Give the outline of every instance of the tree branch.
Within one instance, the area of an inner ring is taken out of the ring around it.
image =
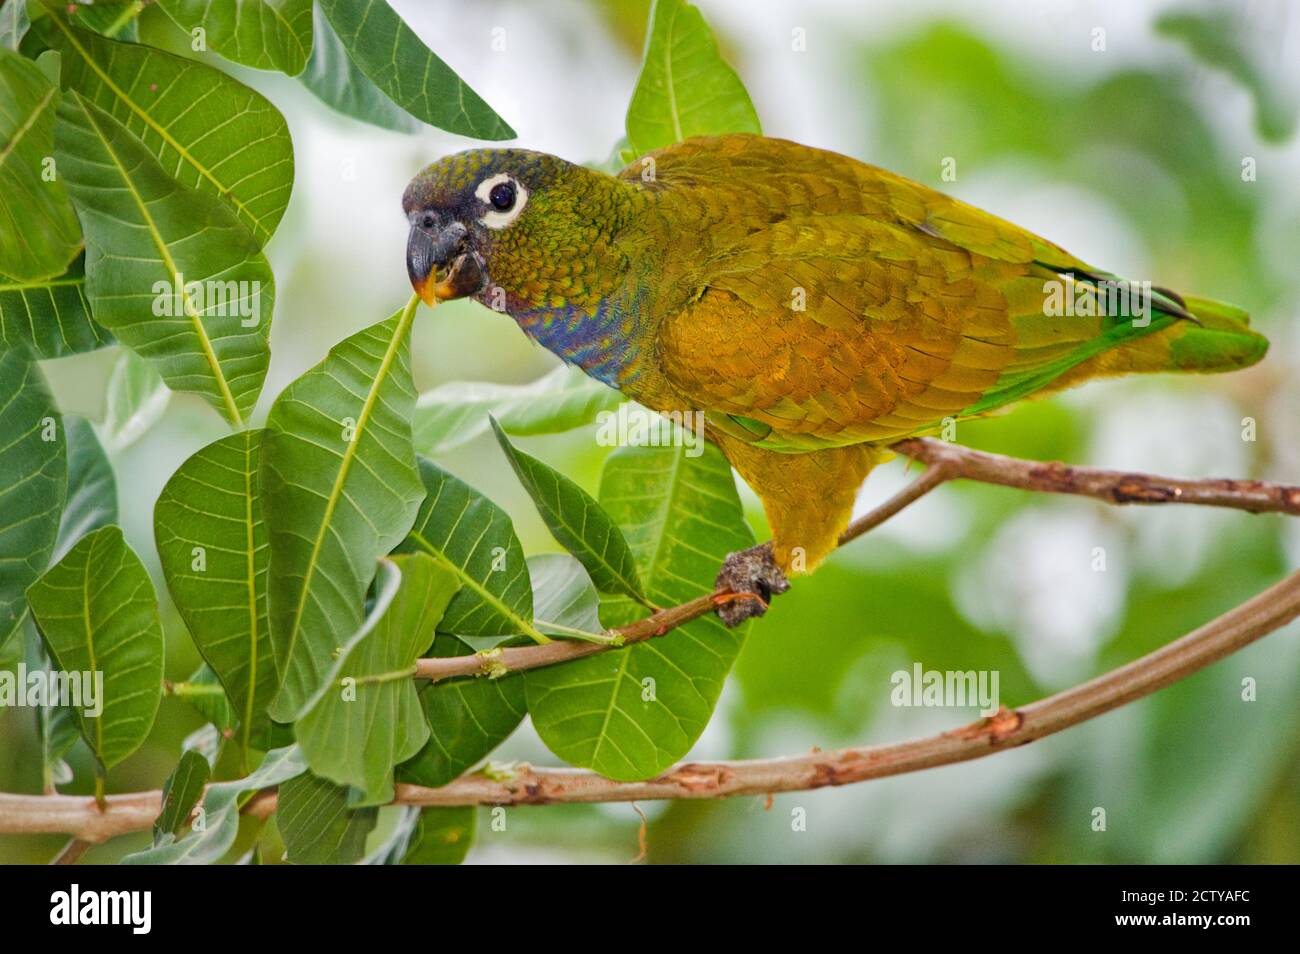
[[[583,770],[520,767],[507,779],[473,772],[438,789],[398,784],[394,803],[425,806],[508,805],[713,798],[801,791],[860,782],[979,758],[1043,738],[1144,697],[1211,664],[1300,617],[1300,574],[1299,570],[1253,598],[1194,631],[1130,663],[1083,684],[1015,710],[1003,709],[993,716],[941,734],[899,743],[857,747],[758,760],[684,763],[649,781],[620,782]],[[160,791],[109,796],[102,811],[91,797],[0,794],[0,833],[64,832],[86,842],[99,842],[117,835],[148,829],[161,809]],[[262,818],[276,809],[276,793],[266,789],[245,805],[245,812]]]
[[[1300,516],[1300,487],[1253,480],[1217,479],[1184,479],[1018,459],[975,450],[931,438],[915,438],[895,444],[892,449],[928,466],[918,478],[867,514],[852,522],[838,539],[841,546],[875,528],[946,481],[964,479],[1032,491],[1088,496],[1113,504],[1183,503],[1233,508],[1255,513],[1276,512]],[[464,676],[498,677],[510,672],[552,665],[618,647],[559,639],[546,645],[507,648],[454,657],[418,659],[416,676],[434,681]],[[627,645],[658,636],[714,610],[720,590],[615,630]]]

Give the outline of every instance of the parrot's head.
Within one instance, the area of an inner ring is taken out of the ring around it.
[[[612,178],[544,153],[515,149],[476,149],[445,157],[425,168],[408,185],[403,196],[403,208],[408,220],[407,269],[413,288],[425,302],[470,296],[485,300],[489,287],[502,288],[517,300],[538,301],[553,298],[567,277],[554,271],[556,262],[570,261],[600,240],[609,220],[608,202],[598,193],[609,190]]]

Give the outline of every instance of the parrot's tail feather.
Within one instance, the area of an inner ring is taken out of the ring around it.
[[[1128,374],[1176,372],[1213,373],[1237,370],[1254,364],[1263,358],[1268,348],[1268,339],[1249,327],[1249,314],[1235,306],[1207,299],[1184,296],[1178,300],[1188,314],[1187,320],[1177,320],[1154,332],[1128,340],[1093,356],[1075,366],[1038,393],[1053,393],[1094,378]]]
[[[1269,343],[1265,337],[1249,328],[1249,316],[1245,311],[1229,304],[1186,296],[1184,304],[1199,324],[1193,325],[1177,324],[1154,337],[1167,345],[1168,353],[1165,370],[1201,372],[1215,372],[1235,370],[1255,364],[1265,356]]]

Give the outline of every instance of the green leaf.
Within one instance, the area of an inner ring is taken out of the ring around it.
[[[123,348],[110,374],[107,389],[105,418],[101,431],[111,453],[119,453],[144,435],[165,413],[171,393],[151,364],[128,348]]]
[[[189,678],[183,682],[168,684],[168,694],[184,701],[205,718],[215,730],[233,735],[234,731],[239,725],[239,718],[218,676],[206,662],[201,664]]]
[[[456,865],[463,862],[473,844],[476,828],[476,810],[474,806],[425,808],[421,810],[419,820],[411,836],[402,864],[407,865]]]
[[[66,435],[57,410],[38,367],[24,348],[0,351],[0,472],[6,476],[0,490],[0,645],[16,630],[25,611],[24,591],[46,570],[56,542],[67,485]]]
[[[465,806],[421,809],[415,806],[402,806],[397,824],[387,840],[365,863],[371,865],[453,865],[462,863],[472,845],[476,826],[476,812],[474,806]]]
[[[415,132],[423,128],[422,124],[394,102],[369,79],[352,61],[344,46],[320,10],[315,8],[313,20],[315,43],[305,71],[299,77],[300,82],[321,101],[340,113],[373,125],[403,133]]]
[[[434,628],[460,584],[455,574],[425,554],[416,553],[382,560],[380,593],[386,589],[383,575],[395,576],[395,593],[385,600],[381,595],[360,631],[341,649],[337,662],[294,730],[314,774],[360,791],[353,804],[385,804],[393,799],[393,767],[418,753],[430,736],[414,683],[415,662],[434,640]]]
[[[177,183],[126,128],[78,93],[64,97],[56,140],[59,168],[71,191],[87,236],[86,291],[97,321],[151,362],[173,390],[198,394],[235,425],[242,425],[257,400],[269,360],[269,329],[274,297],[272,271],[249,233],[220,200]]]
[[[573,368],[561,366],[527,385],[505,385],[486,382],[449,382],[420,395],[413,421],[416,448],[423,454],[440,454],[463,445],[489,429],[489,415],[494,417],[506,433],[518,436],[557,433],[577,428],[594,420],[600,412],[616,407],[624,399],[619,393]]]
[[[333,663],[333,653],[361,627],[366,589],[375,574],[378,560],[404,539],[424,497],[408,426],[415,399],[409,360],[409,330],[418,298],[401,312],[336,344],[322,362],[289,385],[272,406],[263,445],[262,483],[271,554],[269,593],[271,635],[282,683],[270,715],[282,723],[295,721]]]
[[[62,84],[65,90],[73,88],[124,125],[181,185],[227,202],[255,238],[259,248],[271,237],[286,208],[293,183],[293,148],[284,118],[264,97],[217,69],[146,46],[110,40],[69,26],[59,14],[45,18],[54,25],[43,30],[52,46],[63,54]],[[189,221],[207,223],[206,209],[196,207]],[[224,217],[217,224],[224,231]]]
[[[8,637],[0,637],[0,674],[7,674],[11,677],[16,674],[18,665],[23,661],[24,647],[24,641],[18,634],[23,631],[23,627],[19,626]],[[4,699],[0,699],[0,713],[8,704]],[[30,619],[24,616],[24,621],[29,623]]]
[[[26,0],[6,0],[0,8],[0,48],[17,51],[24,36],[30,26],[26,6]]]
[[[237,715],[243,747],[262,746],[270,727],[267,709],[278,684],[268,625],[267,598],[268,542],[258,477],[264,431],[251,429],[217,440],[192,455],[173,474],[161,492],[154,509],[154,535],[167,587],[200,653],[220,681]]]
[[[626,539],[602,507],[575,483],[547,465],[513,447],[503,430],[493,421],[498,440],[512,467],[557,541],[583,563],[597,587],[604,592],[625,594],[639,601],[645,601],[635,561]]]
[[[230,60],[252,68],[279,71],[294,77],[302,72],[312,51],[312,0],[226,0],[216,3],[211,0],[158,0],[158,4],[175,23],[195,38],[195,29],[203,29],[206,46]]]
[[[105,770],[132,753],[144,741],[153,723],[161,695],[163,667],[163,638],[153,586],[142,563],[124,541],[120,527],[108,526],[86,535],[64,557],[28,589],[28,604],[56,664],[65,672],[102,674],[101,711],[91,716],[87,705],[75,709],[81,734]]]
[[[162,790],[162,809],[153,826],[153,845],[157,847],[173,843],[191,826],[191,816],[194,808],[201,799],[210,776],[209,762],[197,751],[189,750],[182,753],[179,763],[167,779]]]
[[[535,623],[542,632],[550,636],[562,638],[582,638],[591,634],[601,635],[605,632],[600,619],[600,597],[584,567],[569,554],[536,554],[528,559],[529,573],[534,587]]]
[[[713,34],[698,9],[682,0],[654,0],[641,72],[628,109],[626,123],[629,145],[638,156],[692,137],[737,132],[762,133],[759,120],[746,90],[736,73],[721,57]]]
[[[366,838],[376,825],[378,814],[377,807],[349,808],[347,790],[308,773],[304,773],[280,786],[277,811],[277,820],[289,862],[297,864],[353,864],[363,859]]]
[[[77,25],[105,36],[135,42],[139,40],[139,28],[138,17],[144,5],[143,0],[137,4],[137,0],[94,0],[90,4],[80,1],[68,12]],[[70,9],[65,3],[64,10]]]
[[[57,562],[86,534],[118,521],[118,512],[115,476],[110,463],[89,422],[77,416],[65,415],[63,419],[67,452],[67,488],[54,550],[50,562]]]
[[[489,106],[419,39],[385,0],[319,0],[319,5],[353,61],[370,80],[392,100],[417,118],[448,131],[478,139],[497,140],[513,138],[516,134]]]
[[[416,756],[398,768],[398,777],[401,781],[431,787],[445,785],[476,765],[516,730],[526,713],[523,674],[511,673],[496,679],[481,677],[456,678],[425,684],[420,691],[420,702],[431,730],[429,740]],[[448,634],[439,634],[434,640],[432,656],[441,658],[471,654],[474,650],[465,642]]]
[[[55,111],[59,101],[58,89],[34,63],[13,51],[0,47],[0,196],[0,273],[26,283],[63,275],[80,250],[81,232],[60,177],[50,175]]]
[[[419,475],[427,493],[408,536],[398,549],[403,552],[426,552],[456,573],[461,584],[439,625],[439,630],[469,636],[488,636],[522,634],[544,642],[532,624],[532,592],[523,551],[508,514],[485,496],[426,459],[419,458]]]
[[[37,737],[42,765],[42,791],[48,794],[56,791],[58,786],[72,781],[73,773],[64,758],[81,736],[72,708],[58,704],[58,699],[45,698],[34,710]],[[51,672],[55,668],[29,614],[20,630],[26,637],[12,640],[21,648],[25,642],[25,655],[28,672]]]
[[[26,283],[0,274],[0,346],[11,348],[26,344],[40,359],[51,359],[94,350],[114,342],[113,336],[93,321],[85,292],[84,256],[79,256],[64,275]]]
[[[123,858],[121,864],[210,864],[220,860],[234,844],[239,829],[240,809],[260,790],[276,785],[285,786],[290,780],[306,771],[306,764],[297,745],[269,751],[259,767],[245,778],[209,785],[201,803],[201,813],[192,833],[171,844],[134,853]]]
[[[728,673],[742,645],[746,626],[729,631],[712,614],[651,640],[563,664],[524,672],[531,720],[545,744],[565,761],[623,781],[654,777],[688,752],[707,724]],[[753,545],[753,534],[745,522],[730,466],[711,444],[700,458],[687,457],[680,447],[624,447],[607,458],[599,499],[626,534],[650,598],[659,605],[675,605],[710,592],[719,566],[728,553]],[[610,602],[602,616],[607,625],[618,626],[644,615],[643,609],[624,599]]]

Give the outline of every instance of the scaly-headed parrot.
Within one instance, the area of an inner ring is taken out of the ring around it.
[[[859,486],[896,440],[937,431],[944,422],[985,415],[1020,399],[1107,375],[1167,371],[1217,372],[1246,367],[1262,358],[1268,345],[1235,307],[1155,289],[1146,308],[1124,307],[1118,279],[1028,231],[913,181],[845,156],[774,138],[739,134],[691,139],[652,153],[613,176],[539,152],[481,148],[442,158],[419,173],[404,191],[403,207],[410,224],[406,265],[412,284],[426,302],[468,296],[507,312],[530,337],[565,361],[657,412],[704,412],[707,435],[763,502],[773,535],[771,547],[727,559],[717,582],[727,590],[767,597],[788,587],[785,574],[817,567],[846,527]],[[758,600],[719,607],[729,624],[763,609]]]

